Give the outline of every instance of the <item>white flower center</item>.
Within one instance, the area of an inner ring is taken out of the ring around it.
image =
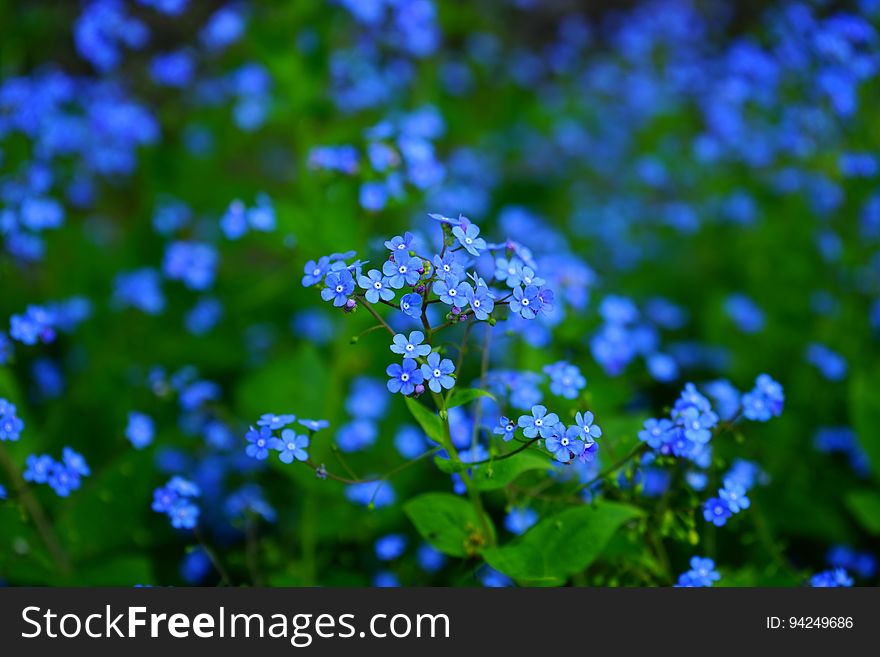
[[[402,265],[402,266],[399,267],[399,272],[400,274],[404,274],[407,273],[407,267]]]
[[[409,374],[405,373],[401,374],[401,379],[403,382],[407,382],[409,379]]]
[[[522,302],[521,302],[523,306],[528,306],[529,304],[529,299],[527,298],[523,298]]]
[[[434,369],[433,374],[434,378],[440,378],[441,376],[441,371],[438,369]]]
[[[407,344],[405,348],[407,349],[405,350],[412,352],[414,349],[414,345],[410,344]]]
[[[539,418],[535,420],[534,424],[539,427],[543,426],[543,419]]]
[[[287,442],[287,450],[291,451],[295,450],[296,447],[294,443],[293,442],[289,442],[288,444]]]
[[[481,304],[481,302],[477,299],[475,299],[472,305],[476,308],[479,308]]]
[[[565,447],[567,447],[569,444],[569,440],[567,437],[560,439],[560,444]]]
[[[336,292],[338,293],[342,293],[344,288],[343,287],[342,285],[337,285],[336,288]]]
[[[376,281],[374,284],[374,288],[379,291],[382,287],[382,283],[380,281]]]
[[[321,271],[319,268],[317,268],[313,270],[313,276],[317,276],[316,277],[320,275]]]
[[[457,290],[454,288],[448,290],[448,292],[449,296],[453,297],[457,295]]]

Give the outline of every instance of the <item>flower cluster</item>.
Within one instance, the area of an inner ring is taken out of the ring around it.
[[[220,220],[220,227],[226,238],[230,240],[236,240],[241,238],[250,230],[261,232],[270,232],[274,230],[276,225],[276,215],[271,199],[265,194],[259,194],[255,205],[249,208],[241,200],[233,200]]]
[[[521,415],[516,422],[526,438],[533,439],[543,438],[545,447],[559,463],[569,463],[576,459],[583,464],[594,460],[598,451],[598,444],[594,441],[602,435],[600,427],[594,423],[594,414],[589,411],[576,414],[574,424],[566,426],[556,413],[549,413],[544,405],[534,405],[531,410],[531,415]],[[493,432],[503,436],[507,442],[513,435],[514,429],[510,420],[502,416]]]
[[[173,527],[179,529],[194,529],[198,522],[201,508],[193,501],[201,496],[201,491],[199,486],[191,481],[179,476],[175,476],[165,485],[154,490],[152,507],[154,511],[167,514]]]
[[[690,559],[690,569],[679,577],[676,587],[711,587],[714,583],[720,579],[720,575],[715,569],[715,564],[712,559],[695,556]]]
[[[825,588],[838,587],[852,587],[854,582],[851,576],[842,568],[835,568],[830,570],[824,571],[812,576],[809,584],[813,587]]]
[[[47,484],[61,497],[66,497],[81,486],[81,478],[91,474],[91,470],[83,457],[69,447],[64,447],[61,460],[57,461],[48,455],[30,454],[26,460],[26,468],[23,473],[23,477],[26,481],[37,484]]]
[[[703,505],[703,512],[705,520],[712,523],[716,526],[723,526],[731,516],[749,508],[751,502],[747,496],[749,491],[755,484],[759,474],[753,468],[743,465],[747,462],[739,462],[723,477],[723,485],[718,491],[717,496],[706,500]]]
[[[15,405],[5,399],[0,398],[0,441],[19,441],[20,435],[24,428],[24,423],[16,414],[17,410]]]
[[[669,418],[647,420],[638,438],[659,454],[667,454],[690,460],[702,467],[707,467],[711,456],[711,439],[720,419],[707,397],[700,393],[693,383],[687,383],[679,398],[674,405]],[[727,382],[714,382],[708,389],[716,399],[720,399],[719,408],[726,422],[731,423],[741,414],[748,419],[763,422],[781,414],[784,402],[784,394],[781,386],[765,373],[757,377],[754,389],[740,396]]]
[[[251,427],[245,435],[247,441],[246,454],[257,460],[264,460],[268,458],[270,450],[278,451],[280,462],[287,464],[297,461],[307,461],[309,457],[306,449],[310,443],[310,436],[298,434],[294,428],[287,428],[297,421],[296,416],[291,414],[279,414],[268,413],[261,416],[256,427]],[[314,420],[300,419],[299,425],[306,427],[310,435],[321,429],[328,427],[329,423],[323,420]]]

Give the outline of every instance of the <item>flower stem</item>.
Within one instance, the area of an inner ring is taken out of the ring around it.
[[[25,483],[19,470],[2,444],[0,444],[0,464],[7,473],[10,481],[15,482],[15,489],[19,493],[21,503],[26,510],[42,540],[49,552],[59,572],[65,577],[71,574],[71,565],[68,557],[43,508],[31,490]]]

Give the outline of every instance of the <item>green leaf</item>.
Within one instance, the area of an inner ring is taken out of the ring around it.
[[[486,397],[494,400],[496,398],[490,393],[483,390],[471,388],[454,388],[452,393],[446,404],[446,408],[454,408],[468,403],[479,398]]]
[[[860,491],[854,491],[848,494],[845,499],[847,507],[852,514],[869,533],[876,535],[880,535],[880,494],[870,490],[862,490]]]
[[[593,506],[580,506],[563,511],[539,522],[521,537],[503,546],[485,550],[482,555],[491,566],[525,585],[552,586],[564,584],[569,576],[582,571],[598,557],[608,542],[621,525],[639,516],[641,511],[631,506],[612,502],[603,502]]]
[[[488,527],[493,536],[487,537],[475,510],[465,499],[449,493],[426,493],[413,498],[403,505],[404,511],[423,538],[440,551],[451,556],[459,557],[472,556],[481,550],[484,545],[488,544],[490,538],[494,541],[494,530],[490,522]]]
[[[880,433],[877,429],[880,424],[880,396],[877,392],[880,381],[880,370],[876,369],[871,371],[863,371],[854,373],[849,388],[850,413],[854,429],[863,448],[869,459],[875,476],[880,477]]]
[[[411,397],[406,397],[405,400],[409,411],[428,436],[435,441],[444,446],[448,444],[445,428],[443,422],[439,416]]]
[[[523,473],[535,470],[549,470],[554,466],[548,457],[533,451],[524,451],[512,457],[495,461],[474,467],[462,462],[457,463],[449,459],[435,457],[434,463],[442,472],[450,474],[471,470],[471,478],[477,490],[486,491],[498,489],[510,483]]]

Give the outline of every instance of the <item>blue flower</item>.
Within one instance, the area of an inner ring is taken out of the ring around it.
[[[465,275],[465,270],[463,265],[456,260],[456,254],[451,251],[447,251],[443,256],[435,255],[433,261],[436,276],[437,280],[461,280]]]
[[[396,495],[390,483],[383,481],[376,481],[372,482],[364,482],[349,485],[345,491],[346,498],[353,502],[365,506],[373,505],[376,509],[392,505],[396,500]]]
[[[553,454],[557,461],[564,463],[568,463],[574,458],[580,456],[586,446],[583,440],[583,434],[579,426],[573,426],[566,428],[560,424],[556,424],[549,436],[545,438],[545,447]]]
[[[150,416],[136,411],[133,411],[128,414],[128,421],[125,434],[128,439],[136,449],[143,449],[152,443],[154,436],[155,429],[153,420]]]
[[[479,237],[480,231],[479,227],[462,217],[459,225],[452,228],[452,232],[462,246],[473,256],[479,256],[481,252],[486,250],[487,246],[485,240]]]
[[[377,558],[383,561],[390,561],[396,559],[402,555],[406,547],[407,543],[406,537],[401,534],[391,534],[378,538],[375,544],[375,551]]]
[[[359,418],[340,427],[336,434],[336,441],[340,449],[344,452],[356,452],[372,446],[375,442],[378,435],[378,426],[373,420],[365,418]]]
[[[163,270],[167,278],[171,280],[181,280],[190,290],[201,291],[206,290],[213,284],[219,259],[216,249],[209,244],[196,242],[177,241],[168,245],[163,261]]]
[[[599,447],[597,443],[590,436],[584,435],[582,430],[578,426],[584,441],[584,448],[578,456],[578,460],[582,463],[590,463],[594,461],[598,453]]]
[[[358,284],[362,289],[366,290],[365,297],[370,303],[378,303],[380,299],[390,301],[395,295],[389,284],[389,279],[383,276],[379,270],[373,269],[368,271],[366,276],[361,275],[358,279]]]
[[[464,290],[465,298],[472,309],[477,320],[487,320],[494,307],[494,295],[487,286],[479,285],[473,288],[468,284]]]
[[[165,307],[166,301],[161,288],[160,274],[152,268],[143,268],[129,272],[123,272],[117,275],[114,281],[113,301],[121,307],[132,307],[150,315],[156,315],[161,314]]]
[[[244,203],[240,200],[233,200],[220,220],[220,228],[228,240],[236,240],[245,235],[248,229],[247,218],[247,209]]]
[[[516,424],[511,420],[505,416],[502,416],[499,420],[499,424],[493,428],[493,433],[502,436],[504,441],[507,442],[513,438],[516,428]]]
[[[764,422],[769,421],[771,417],[780,415],[784,404],[784,394],[781,385],[765,374],[761,374],[757,379],[754,389],[743,396],[742,401],[743,415],[750,420]]]
[[[328,301],[332,300],[335,307],[341,307],[345,305],[348,300],[349,295],[353,293],[355,288],[355,284],[351,273],[346,269],[329,273],[324,281],[326,286],[321,292],[321,296],[324,301]]]
[[[382,182],[376,181],[367,181],[361,184],[359,191],[359,203],[363,209],[373,212],[381,211],[386,205],[388,201],[388,186]]]
[[[190,502],[182,502],[174,505],[168,514],[173,527],[179,529],[193,529],[197,525],[200,511],[198,506]]]
[[[24,481],[41,484],[47,482],[49,475],[54,464],[54,459],[48,455],[43,455],[31,454],[26,459],[26,468],[23,474]]]
[[[417,293],[410,293],[405,295],[401,298],[400,305],[401,310],[407,315],[414,318],[418,318],[421,316],[422,300],[422,296]]]
[[[695,407],[689,407],[679,414],[677,418],[678,423],[685,429],[685,437],[692,442],[703,444],[708,443],[712,436],[711,429],[718,423],[718,417],[711,411],[702,413]]]
[[[456,307],[464,307],[467,303],[465,288],[470,287],[468,283],[461,283],[455,278],[450,276],[443,280],[439,280],[435,282],[432,288],[433,292],[438,295],[441,301],[448,305]]]
[[[440,355],[436,352],[432,352],[427,359],[427,364],[421,365],[421,372],[430,389],[436,393],[441,393],[441,388],[450,389],[455,385],[455,379],[451,375],[456,368],[450,359],[444,359],[441,361]]]
[[[693,556],[690,561],[691,569],[680,576],[676,587],[708,587],[712,586],[714,582],[720,580],[720,575],[715,569],[715,564],[712,559]]]
[[[665,444],[671,441],[671,431],[673,428],[673,423],[667,419],[662,419],[658,420],[652,418],[645,421],[643,430],[639,432],[638,437],[641,441],[647,443],[652,449],[659,449]]]
[[[532,416],[524,415],[520,416],[518,420],[518,426],[524,429],[524,435],[528,438],[534,438],[539,435],[545,439],[552,435],[552,430],[560,422],[557,414],[553,413],[547,414],[547,410],[545,406],[541,405],[534,405],[531,410]]]
[[[409,250],[414,238],[413,234],[411,232],[407,232],[402,236],[394,236],[390,241],[385,241],[384,245],[396,256],[398,254],[406,254]]]
[[[299,461],[304,461],[308,460],[308,455],[304,448],[309,446],[309,440],[308,436],[302,435],[297,435],[293,429],[284,429],[281,434],[281,438],[271,438],[269,446],[280,452],[279,458],[283,463],[287,464],[291,463],[295,459]]]
[[[331,422],[321,419],[317,420],[305,419],[300,419],[299,422],[300,425],[305,427],[311,431],[316,432],[329,427]]]
[[[259,428],[259,430],[252,428],[246,433],[245,438],[250,443],[245,450],[247,455],[258,460],[265,460],[269,454],[269,442],[272,437],[272,432],[268,427],[264,426]]]
[[[749,507],[750,501],[747,496],[747,492],[746,488],[735,480],[729,479],[725,479],[723,488],[719,490],[719,498],[725,502],[732,513],[737,513]]]
[[[52,342],[55,338],[54,323],[54,315],[46,309],[39,306],[32,305],[27,307],[25,313],[21,315],[11,315],[10,320],[10,329],[9,334],[11,338],[29,346],[35,345],[39,341],[47,344]]]
[[[423,383],[424,378],[415,360],[408,358],[404,358],[402,365],[394,363],[387,367],[386,372],[390,379],[387,383],[387,389],[393,393],[400,392],[405,395],[411,395],[415,390],[415,386]]]
[[[404,425],[397,430],[394,439],[394,445],[399,454],[407,459],[413,459],[425,453],[428,448],[428,442],[423,432],[417,427],[410,425]]]
[[[446,556],[428,543],[422,543],[417,550],[416,558],[419,565],[426,573],[433,573],[441,569],[446,564]]]
[[[179,495],[183,497],[197,497],[201,495],[201,490],[197,484],[181,476],[174,476],[167,484],[168,488],[174,491]]]
[[[331,263],[330,257],[321,257],[317,263],[313,260],[308,261],[304,268],[304,276],[301,284],[305,287],[310,287],[316,285],[321,282],[330,270]]]
[[[731,517],[732,512],[726,501],[718,497],[707,499],[703,506],[704,518],[717,526],[722,526],[726,523],[727,519]]]
[[[844,379],[847,373],[848,367],[847,362],[843,356],[824,345],[816,343],[812,343],[807,347],[806,357],[807,361],[814,365],[827,380],[836,382]]]
[[[679,398],[676,402],[673,408],[673,418],[677,418],[681,414],[687,409],[692,407],[696,409],[701,413],[707,413],[711,411],[711,405],[708,399],[698,392],[693,383],[687,383]]]
[[[383,273],[388,277],[388,284],[395,289],[400,289],[406,285],[415,285],[418,281],[422,274],[421,271],[424,266],[422,260],[416,257],[401,256],[399,260],[391,260],[384,262],[382,269]]]
[[[529,286],[524,289],[520,287],[513,288],[513,298],[509,301],[509,306],[512,312],[520,315],[525,319],[532,319],[536,317],[537,313],[540,309],[540,302],[538,298],[539,290],[536,286]]]
[[[513,534],[520,535],[524,533],[538,521],[538,514],[533,509],[518,507],[510,510],[506,516],[504,522],[505,528]]]
[[[403,355],[410,358],[424,357],[431,353],[431,346],[423,343],[425,335],[420,331],[412,331],[408,338],[403,334],[396,334],[393,338],[392,344],[390,348],[392,352]]]
[[[7,403],[5,412],[0,412],[0,441],[18,441],[21,433],[24,428],[24,422],[15,415],[16,408],[12,405]],[[7,400],[0,400],[1,404]]]
[[[501,257],[496,258],[495,265],[495,278],[500,282],[504,282],[508,287],[513,288],[519,287],[522,282],[523,266],[521,260],[515,256],[508,259]]]
[[[565,361],[561,361],[544,367],[544,372],[548,374],[551,378],[551,382],[550,387],[552,392],[567,399],[575,399],[582,388],[586,387],[586,381],[579,369],[575,366]]]
[[[277,430],[288,426],[296,421],[296,416],[292,414],[285,414],[279,415],[271,413],[261,415],[256,424],[261,427],[267,427],[271,430]]]
[[[81,483],[77,472],[67,467],[64,463],[54,462],[51,467],[47,481],[48,485],[61,497],[67,497],[73,491],[79,488]]]
[[[73,450],[69,447],[64,447],[62,454],[62,459],[63,463],[68,470],[78,476],[89,476],[91,471],[83,456]]]
[[[854,582],[847,572],[841,568],[834,569],[822,572],[815,575],[811,578],[811,586],[824,588],[829,587],[852,587]]]
[[[602,429],[597,425],[593,424],[594,416],[592,412],[588,411],[584,413],[577,412],[575,418],[575,424],[580,427],[585,437],[593,438],[594,439],[602,436]]]

